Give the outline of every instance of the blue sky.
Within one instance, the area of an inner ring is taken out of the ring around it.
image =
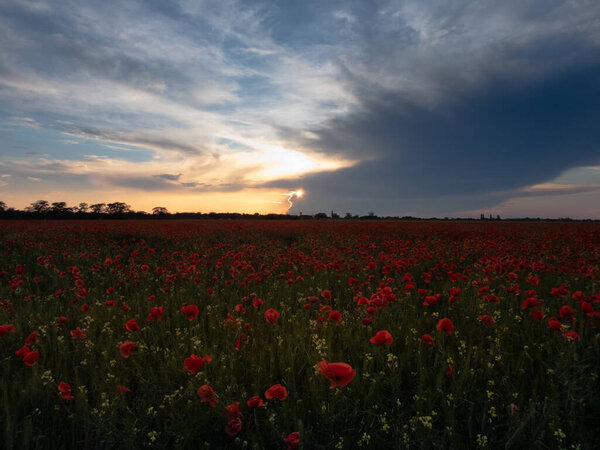
[[[361,214],[476,217],[482,212],[511,216],[600,218],[600,3],[593,1],[455,1],[451,2],[415,1],[264,1],[159,1],[115,2],[3,0],[0,6],[0,199],[19,209],[38,199],[70,203],[124,201],[141,211],[164,205],[173,211],[286,212],[290,193],[302,189],[306,195],[295,200],[290,213],[328,211]]]

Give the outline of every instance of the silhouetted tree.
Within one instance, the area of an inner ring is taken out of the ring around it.
[[[7,210],[7,206],[5,202],[4,201],[0,201],[0,211],[5,211]]]
[[[168,211],[166,207],[161,207],[157,206],[152,209],[152,214],[155,215],[161,215],[168,214]]]
[[[64,212],[72,210],[70,209],[72,208],[67,208],[66,203],[67,202],[54,202],[51,204],[51,208],[50,208],[52,212]]]
[[[32,202],[29,206],[25,208],[25,211],[37,213],[39,214],[47,212],[50,210],[50,206],[48,201],[44,200],[39,200],[35,202]]]
[[[106,204],[104,203],[98,203],[96,204],[92,204],[90,207],[93,213],[97,213],[97,214],[106,212]]]
[[[89,209],[89,207],[87,203],[83,202],[81,202],[78,207],[78,211],[82,213],[86,213]]]
[[[323,212],[318,212],[320,213],[316,213],[314,216],[315,219],[325,219],[327,218],[327,214]]]
[[[107,212],[110,214],[122,214],[130,211],[130,206],[123,202],[115,202],[107,204]]]

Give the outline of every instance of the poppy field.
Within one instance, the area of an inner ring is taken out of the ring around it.
[[[600,398],[600,226],[595,223],[314,221],[7,221],[0,223],[0,415],[2,448],[244,448],[255,449],[456,448],[599,448]]]

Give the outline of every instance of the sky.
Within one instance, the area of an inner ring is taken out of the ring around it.
[[[600,3],[596,0],[406,1],[241,1],[172,1],[0,0],[0,200],[20,210],[36,200],[65,201],[70,205],[123,201],[144,212],[161,205],[171,211],[313,214],[317,212],[430,217],[479,217],[481,212],[506,217],[564,217],[600,219]]]

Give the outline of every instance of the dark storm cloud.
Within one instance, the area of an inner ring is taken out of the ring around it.
[[[369,199],[384,200],[388,212],[398,212],[392,199],[401,207],[409,199],[424,199],[453,196],[457,197],[496,193],[476,203],[484,205],[504,199],[517,189],[553,179],[568,168],[600,163],[600,64],[580,64],[535,82],[513,82],[505,77],[487,80],[483,88],[459,93],[453,100],[431,109],[408,100],[401,93],[383,92],[364,101],[361,112],[330,122],[326,127],[313,131],[317,138],[305,143],[321,151],[370,158],[350,168],[330,173],[314,174],[301,179],[287,180],[267,184],[278,187],[303,186],[310,194],[303,202],[306,208],[311,209],[311,199],[348,197],[357,199],[356,206]],[[597,61],[599,54],[592,51],[590,61]],[[459,206],[448,204],[449,209]]]

